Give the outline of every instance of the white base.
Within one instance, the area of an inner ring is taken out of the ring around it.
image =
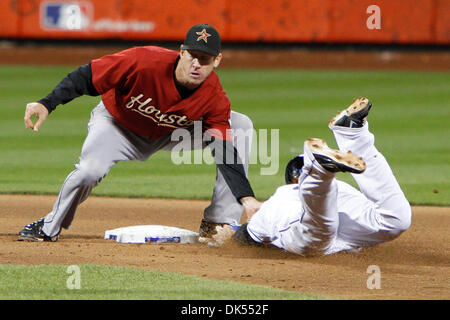
[[[178,243],[182,244],[191,243],[198,243],[199,234],[192,231],[175,227],[156,225],[139,225],[137,226],[124,227],[106,231],[104,239],[112,239],[122,243],[170,243]]]

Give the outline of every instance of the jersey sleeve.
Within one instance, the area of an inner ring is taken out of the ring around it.
[[[238,202],[240,202],[240,199],[248,196],[253,197],[255,196],[249,181],[246,176],[245,170],[241,160],[235,147],[234,146],[232,141],[216,139],[213,138],[209,146],[211,149],[218,169],[222,174],[228,186]]]
[[[37,101],[45,106],[50,114],[59,104],[65,104],[80,96],[85,95],[95,96],[99,95],[92,83],[92,75],[90,62],[73,71],[60,81],[60,83],[44,98]]]
[[[119,87],[124,84],[131,73],[132,73],[136,66],[136,48],[132,48],[113,54],[104,56],[98,59],[91,60],[92,78],[92,82],[98,93],[103,94],[110,90],[110,89]]]

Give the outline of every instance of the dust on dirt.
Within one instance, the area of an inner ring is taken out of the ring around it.
[[[284,252],[274,248],[254,248],[231,243],[221,248],[214,248],[201,244],[123,244],[103,239],[106,230],[127,226],[157,224],[180,227],[197,232],[207,201],[163,199],[135,199],[91,197],[80,206],[70,229],[62,231],[59,242],[53,243],[17,242],[17,233],[25,225],[45,215],[52,207],[57,196],[15,195],[0,195],[0,264],[28,265],[55,264],[69,265],[78,264],[116,265],[145,269],[190,274],[200,277],[228,280],[270,286],[287,290],[320,295],[333,298],[358,299],[448,299],[450,295],[449,281],[450,269],[450,245],[448,229],[450,222],[450,208],[428,207],[414,207],[412,227],[396,240],[363,250],[358,253],[340,253],[335,255],[307,258]],[[368,289],[367,281],[371,273],[366,273],[371,265],[379,266],[381,273],[381,289]]]

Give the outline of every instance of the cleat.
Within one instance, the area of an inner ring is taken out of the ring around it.
[[[58,235],[51,237],[50,237],[43,233],[42,229],[44,224],[44,218],[42,218],[38,220],[27,225],[19,232],[18,239],[20,241],[45,241],[54,242],[58,240]]]
[[[366,117],[367,117],[370,110],[373,104],[365,97],[360,97],[362,98],[355,99],[353,103],[346,109],[338,113],[334,118],[330,120],[329,125],[330,130],[334,126],[338,126],[352,128],[359,128],[363,126]]]
[[[362,158],[358,157],[350,151],[344,152],[337,150],[329,148],[324,140],[316,138],[311,138],[306,140],[306,145],[309,149],[319,164],[326,170],[332,172],[349,172],[358,174],[364,172],[366,165]]]

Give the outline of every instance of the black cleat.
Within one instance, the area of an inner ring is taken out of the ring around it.
[[[51,237],[48,236],[44,234],[42,230],[44,223],[44,218],[42,218],[25,226],[19,233],[18,241],[47,241],[54,242],[58,240],[58,235]]]
[[[363,126],[366,117],[367,117],[372,106],[372,104],[366,97],[360,97],[362,98],[355,99],[353,103],[346,109],[338,113],[329,123],[329,128],[332,128],[333,126],[337,126],[353,128],[359,128]]]
[[[349,172],[358,174],[364,172],[366,165],[362,158],[358,157],[350,151],[346,152],[329,148],[324,140],[316,138],[311,138],[306,140],[306,144],[309,149],[317,161],[322,167],[328,171],[333,172]]]

